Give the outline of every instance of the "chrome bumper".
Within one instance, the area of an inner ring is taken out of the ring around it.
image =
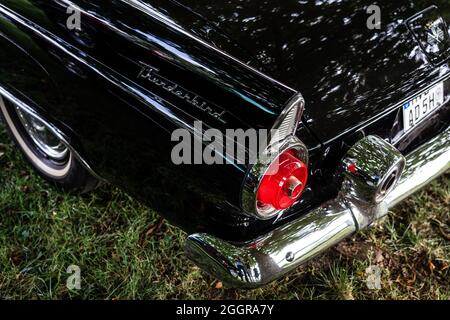
[[[186,255],[200,267],[211,275],[222,280],[228,285],[235,288],[254,288],[262,286],[286,274],[317,254],[332,246],[357,231],[366,227],[387,214],[389,209],[445,172],[450,168],[450,126],[447,130],[417,149],[406,157],[406,165],[399,182],[396,186],[381,203],[369,206],[363,206],[356,204],[349,196],[348,191],[343,189],[337,198],[330,201],[300,218],[276,229],[261,237],[247,243],[235,244],[227,242],[207,234],[195,234],[188,237],[186,244]]]

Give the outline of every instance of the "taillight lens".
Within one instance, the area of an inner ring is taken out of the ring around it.
[[[262,220],[268,220],[277,217],[299,200],[305,188],[308,177],[308,150],[306,146],[299,138],[296,133],[300,123],[305,104],[302,96],[298,93],[288,104],[274,124],[268,138],[266,148],[260,152],[258,160],[250,169],[245,179],[242,191],[242,207],[245,213]]]
[[[281,154],[271,165],[261,181],[260,185],[257,192],[257,209],[266,210],[270,208],[277,210],[283,210],[292,206],[300,197],[306,185],[308,177],[308,169],[306,164],[297,157],[297,151],[294,149],[289,149]]]

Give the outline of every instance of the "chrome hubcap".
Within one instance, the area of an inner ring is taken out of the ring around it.
[[[63,142],[56,136],[52,132],[44,123],[32,115],[22,111],[19,107],[16,107],[16,111],[21,122],[26,131],[39,149],[41,151],[47,156],[52,159],[58,161],[63,160],[67,155],[69,151]]]

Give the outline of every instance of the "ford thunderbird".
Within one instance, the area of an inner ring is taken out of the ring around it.
[[[108,183],[119,187],[188,233],[185,248],[186,255],[203,270],[231,287],[255,289],[281,277],[338,242],[384,217],[391,208],[450,168],[450,2],[446,0],[346,0],[340,1],[254,0],[0,0],[0,112],[7,131],[28,162],[48,182],[64,191],[82,193],[94,190],[99,184]]]

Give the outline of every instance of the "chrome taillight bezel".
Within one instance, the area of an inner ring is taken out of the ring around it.
[[[269,220],[282,215],[287,209],[281,210],[267,208],[263,209],[258,207],[257,198],[257,193],[263,179],[272,164],[280,155],[288,150],[295,150],[297,157],[308,166],[308,150],[304,143],[295,135],[304,110],[305,102],[301,94],[299,94],[292,98],[275,123],[269,136],[267,146],[263,152],[263,156],[258,157],[258,161],[250,168],[246,176],[242,193],[242,207],[245,213],[262,220]]]

